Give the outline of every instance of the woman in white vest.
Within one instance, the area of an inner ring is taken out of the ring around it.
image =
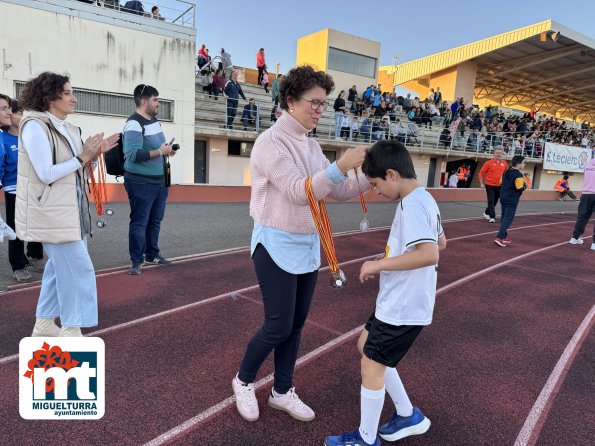
[[[16,219],[16,231],[20,240],[41,242],[49,258],[44,273],[36,313],[36,323],[31,336],[82,336],[81,327],[92,327],[98,324],[97,296],[95,273],[86,245],[87,235],[91,233],[91,214],[85,187],[86,180],[85,173],[86,165],[97,156],[100,149],[105,153],[117,145],[119,134],[104,139],[102,133],[89,137],[83,144],[80,129],[66,121],[67,116],[74,112],[77,101],[68,77],[46,72],[26,83],[21,99],[24,112],[19,131],[19,159],[17,176]],[[61,329],[55,323],[56,317],[60,317]]]

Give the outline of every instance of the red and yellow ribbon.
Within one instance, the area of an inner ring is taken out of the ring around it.
[[[358,171],[357,166],[355,169],[354,167],[355,176],[358,187],[360,200],[362,206],[363,214],[367,214],[368,210],[367,203],[366,205],[366,200],[362,191],[361,186],[359,182]],[[371,188],[368,195],[368,201],[371,199],[373,188]]]
[[[99,152],[97,160],[97,180],[93,170],[92,163],[88,163],[89,179],[89,188],[90,194],[94,202],[98,216],[104,216],[104,205],[108,204],[106,184],[106,171],[103,153]]]
[[[312,177],[307,177],[305,184],[305,188],[310,208],[322,245],[329,267],[332,273],[338,273],[339,269],[339,265],[336,254],[328,214],[325,205],[324,200],[320,200],[316,203],[312,187]]]

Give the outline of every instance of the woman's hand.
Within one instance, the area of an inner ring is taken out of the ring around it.
[[[342,173],[345,175],[349,171],[354,168],[361,166],[365,157],[366,149],[365,147],[357,147],[355,148],[351,148],[346,151],[337,162],[337,165]]]
[[[106,153],[117,146],[120,138],[120,134],[119,133],[115,133],[115,134],[103,139],[101,143],[101,151],[102,153]]]
[[[96,157],[101,147],[103,139],[103,133],[99,133],[90,137],[84,142],[83,151],[80,157],[85,164]]]

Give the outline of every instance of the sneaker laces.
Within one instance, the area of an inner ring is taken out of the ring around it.
[[[293,387],[291,387],[287,394],[289,399],[290,398],[294,405],[296,405],[300,407],[306,407],[306,405],[299,397],[295,392],[295,388]]]
[[[240,381],[240,397],[242,400],[242,402],[249,406],[253,406],[253,405],[257,404],[257,400],[254,394],[254,384],[242,384]]]

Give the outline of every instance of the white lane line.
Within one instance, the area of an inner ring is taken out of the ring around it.
[[[529,267],[522,265],[515,265],[515,268],[525,269],[526,270],[538,272],[547,274],[551,276],[555,276],[563,278],[568,279],[585,282],[588,283],[595,284],[595,281],[586,279],[580,277],[576,277],[562,274],[558,274],[558,273],[535,268]]]
[[[246,291],[250,291],[259,287],[259,285],[254,285],[249,287],[224,293],[216,296],[150,315],[137,319],[88,333],[87,336],[95,336],[124,328],[165,316],[194,307],[214,302],[229,296],[233,298],[234,294]],[[473,274],[467,277],[474,278],[512,262],[545,250],[551,249],[565,244],[569,242],[564,242],[521,255]],[[379,254],[372,255],[339,263],[342,267],[347,265],[377,258]],[[436,291],[447,290],[460,284],[468,279],[464,277]],[[492,233],[492,232],[475,234],[450,239],[451,242],[458,240],[481,236]],[[0,358],[0,365],[18,358],[18,354],[13,355]],[[571,221],[564,221],[566,222],[548,223],[543,225],[567,223]],[[319,271],[324,271],[330,269],[326,266],[319,269]],[[541,226],[539,225],[534,225],[529,227]]]
[[[192,429],[205,420],[230,406],[235,401],[234,397],[229,397],[176,427],[145,444],[145,446],[155,446],[164,444],[175,437]],[[506,265],[514,261],[522,259],[534,254],[568,243],[569,242],[560,243],[528,253],[500,263],[474,274],[469,275],[437,290],[438,295],[450,290],[455,286],[461,285],[485,273]],[[338,340],[345,341],[362,330],[362,325],[343,335],[335,340],[331,341],[320,348],[306,355],[310,358],[321,354],[328,349],[321,350],[320,349]],[[273,379],[271,374],[264,379],[268,382]],[[260,381],[256,385],[257,388],[262,385]],[[314,353],[320,350],[319,354]],[[299,359],[296,364],[300,363]]]
[[[232,405],[235,401],[235,397],[231,396],[172,429],[145,444],[144,446],[155,446],[164,444],[181,434],[192,429],[198,424]],[[348,340],[355,335],[360,333],[364,326],[362,325],[332,340],[309,353],[299,358],[296,363],[296,368],[321,355],[329,351],[335,347]],[[273,381],[273,374],[271,373],[254,384],[256,390]]]
[[[193,254],[169,258],[176,263],[184,263],[192,260],[216,257],[248,251],[250,247],[239,247],[219,250],[203,253]],[[41,281],[37,281],[30,284],[24,285],[12,285],[10,289],[0,294],[0,296],[4,296],[16,293],[20,291],[39,289],[41,286]],[[119,266],[96,271],[96,277],[104,277],[124,273],[130,266]],[[465,221],[478,220],[482,221],[482,217],[466,217],[464,218],[456,218],[443,220],[442,223],[451,223]],[[334,234],[333,237],[341,237],[356,234],[361,234],[361,230],[351,230]],[[564,213],[560,212],[528,213],[516,214],[516,216],[545,215],[551,215]],[[366,232],[376,232],[390,229],[390,226],[381,226],[383,227],[371,228]],[[157,268],[159,265],[146,265],[144,269]]]
[[[593,306],[585,318],[579,326],[577,330],[565,349],[533,406],[518,436],[515,441],[514,446],[531,446],[535,445],[549,413],[553,405],[553,401],[558,393],[571,365],[587,335],[593,325],[595,313],[595,306]]]

